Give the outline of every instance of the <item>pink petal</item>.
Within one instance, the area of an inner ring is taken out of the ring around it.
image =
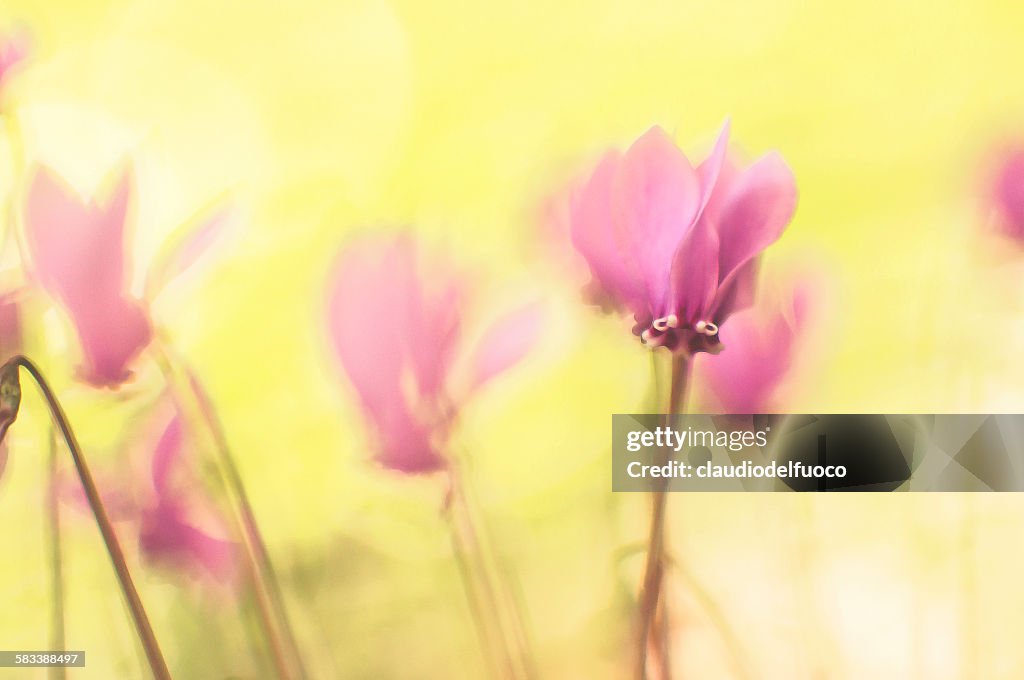
[[[79,377],[94,386],[115,388],[130,378],[132,373],[127,367],[133,362],[152,339],[152,325],[141,305],[131,299],[119,299],[104,303],[99,300],[87,307],[81,306],[74,317],[85,360],[78,373]]]
[[[28,37],[24,35],[12,34],[0,34],[0,88],[2,88],[5,79],[14,68],[27,57],[30,50]]]
[[[237,547],[233,542],[214,537],[196,525],[190,518],[193,513],[208,514],[209,499],[203,494],[185,463],[184,432],[181,417],[176,411],[159,435],[150,460],[150,467],[155,493],[149,506],[136,513],[140,521],[139,534],[140,548],[147,559],[174,568],[210,576],[221,582],[230,580],[236,572]],[[213,521],[220,522],[219,513],[212,511]]]
[[[396,408],[402,402],[401,391],[404,344],[404,323],[400,318],[405,312],[406,304],[402,299],[407,287],[401,278],[407,274],[400,268],[392,277],[387,268],[397,263],[401,256],[395,251],[399,246],[393,242],[368,242],[356,243],[345,251],[336,267],[331,286],[328,314],[330,330],[336,352],[364,407],[372,413],[383,412]]]
[[[413,320],[424,316],[420,306],[422,302],[414,270],[415,255],[410,241],[406,238],[369,237],[353,244],[344,251],[335,269],[328,312],[332,337],[342,364],[365,406],[372,411],[393,409],[405,401],[402,392],[409,361],[410,331],[417,330]]]
[[[151,300],[169,283],[193,266],[225,232],[233,214],[229,205],[219,205],[205,215],[184,225],[169,239],[169,243],[165,245],[163,253],[151,266],[147,275],[146,287],[147,295]]]
[[[719,354],[707,357],[703,374],[708,386],[716,396],[722,412],[732,414],[753,414],[774,412],[771,398],[786,375],[792,359],[793,331],[786,321],[778,316],[765,323],[753,309],[737,315],[720,333],[726,348]]]
[[[484,334],[475,349],[470,365],[469,389],[473,390],[482,386],[501,373],[518,363],[526,356],[536,343],[541,331],[543,316],[540,304],[530,304],[509,313],[494,322]]]
[[[730,317],[733,313],[741,311],[751,306],[755,300],[759,267],[759,258],[751,258],[734,270],[719,284],[715,300],[709,315],[714,322],[720,325]]]
[[[789,168],[777,153],[770,153],[743,172],[730,187],[730,193],[722,207],[717,226],[721,243],[719,269],[719,277],[723,280],[743,263],[756,256],[779,237],[792,218],[796,204],[795,180]]]
[[[997,173],[993,189],[995,205],[1000,214],[1000,228],[1006,235],[1019,239],[1024,239],[1024,147],[1006,152]]]
[[[446,461],[440,450],[438,442],[445,438],[444,425],[420,421],[409,406],[403,403],[388,411],[375,414],[377,426],[378,442],[377,462],[385,468],[408,474],[430,473],[445,467]]]
[[[417,258],[410,239],[407,259],[403,265],[407,273],[406,306],[403,335],[411,366],[420,394],[430,398],[436,398],[442,395],[460,338],[461,324],[461,310],[463,306],[465,285],[445,263],[438,261],[424,262]]]
[[[671,273],[675,252],[692,227],[701,205],[701,181],[696,171],[672,140],[660,127],[654,127],[637,140],[625,154],[616,177],[612,198],[612,210],[626,238],[626,252],[641,275],[647,294],[651,314],[662,315],[668,300]]]
[[[78,301],[95,293],[103,295],[119,294],[123,286],[123,247],[119,240],[108,242],[104,224],[104,215],[98,207],[79,198],[70,187],[52,171],[44,167],[33,173],[29,186],[25,215],[27,240],[33,259],[35,273],[46,288],[62,299]]]
[[[132,177],[129,168],[122,172],[113,194],[102,204],[82,201],[53,171],[43,168],[34,173],[29,188],[25,213],[27,240],[39,281],[67,310],[77,330],[85,361],[79,373],[84,379],[97,386],[117,386],[132,374],[127,367],[150,341],[152,333],[149,321],[140,303],[130,297],[126,291],[124,229],[132,193]]]
[[[621,163],[621,155],[613,151],[606,154],[598,164],[589,180],[573,198],[570,213],[570,234],[573,245],[585,259],[596,282],[600,286],[602,295],[615,306],[623,306],[638,312],[645,296],[640,272],[636,265],[623,256],[625,236],[619,232],[612,215],[612,194],[616,175]]]
[[[725,348],[719,355],[702,358],[700,377],[715,396],[722,412],[733,414],[774,413],[779,405],[774,399],[791,374],[798,356],[798,340],[817,316],[817,294],[813,287],[820,284],[810,281],[802,281],[793,288],[785,302],[767,308],[749,309],[736,315],[720,332]]]
[[[718,261],[719,241],[717,232],[702,222],[690,232],[683,244],[677,251],[672,280],[673,287],[672,310],[683,324],[693,324],[700,320],[711,320],[706,317],[715,295],[718,281]]]
[[[183,442],[181,421],[179,416],[175,415],[167,425],[156,445],[151,463],[153,485],[158,495],[162,495],[168,492],[171,475],[173,466],[180,457]]]
[[[697,170],[701,186],[701,198],[698,214],[702,214],[711,200],[719,181],[719,177],[725,164],[730,131],[730,122],[728,118],[724,123],[711,153],[708,158],[698,166]]]
[[[441,293],[427,292],[417,275],[415,245],[409,237],[389,238],[377,236],[364,238],[347,247],[338,261],[330,288],[328,323],[336,352],[366,412],[374,423],[381,444],[377,459],[387,467],[406,472],[419,472],[436,469],[444,464],[434,442],[442,435],[446,420],[439,410],[443,385],[457,338],[458,321],[456,288],[443,275],[434,280]]]
[[[231,581],[237,573],[238,547],[236,543],[211,536],[193,525],[187,519],[185,509],[178,501],[165,499],[157,503],[156,507],[144,513],[139,535],[139,546],[144,556],[151,561],[171,568],[209,576],[222,583]]]

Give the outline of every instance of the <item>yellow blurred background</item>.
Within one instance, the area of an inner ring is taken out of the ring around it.
[[[645,533],[645,498],[610,494],[610,414],[645,411],[650,360],[623,320],[600,316],[580,303],[579,279],[546,236],[542,205],[610,145],[623,146],[657,123],[698,159],[728,115],[736,142],[751,158],[777,148],[794,170],[801,196],[797,215],[781,242],[768,251],[766,279],[807,267],[827,274],[829,297],[820,346],[808,353],[805,379],[786,406],[793,412],[1020,412],[1024,406],[1024,250],[979,235],[989,213],[980,199],[985,160],[1002,139],[1024,135],[1023,7],[1007,2],[593,2],[175,1],[3,0],[0,27],[24,26],[34,38],[32,56],[4,88],[4,108],[17,119],[28,159],[55,166],[86,193],[122,158],[134,159],[140,180],[133,235],[136,287],[167,233],[226,192],[234,208],[233,230],[199,272],[157,300],[154,321],[202,374],[232,442],[279,571],[311,674],[334,678],[472,678],[485,677],[438,509],[443,491],[434,479],[401,479],[374,466],[359,408],[326,342],[324,311],[327,271],[344,240],[367,229],[406,224],[483,278],[482,298],[544,297],[549,323],[540,349],[470,407],[457,438],[508,562],[516,565],[545,678],[624,677],[631,601],[641,565],[633,547]],[[685,569],[671,580],[680,678],[1024,678],[1023,502],[1015,495],[750,495],[673,496],[669,507],[672,550]],[[45,647],[49,609],[43,517],[46,432],[41,402],[30,396],[0,486],[2,649]],[[87,650],[88,666],[71,677],[144,677],[145,672],[98,536],[86,515],[66,514],[68,647]],[[265,661],[251,650],[237,615],[154,571],[140,570],[140,586],[173,669],[183,677],[268,677]],[[33,353],[56,385],[97,468],[115,456],[136,410],[128,396],[151,395],[160,378],[146,361],[126,395],[93,392],[73,381],[77,349],[66,318],[40,298],[25,321]],[[17,199],[21,182],[7,133],[0,142],[0,199]],[[4,282],[19,278],[9,247]],[[0,668],[0,678],[36,676]]]

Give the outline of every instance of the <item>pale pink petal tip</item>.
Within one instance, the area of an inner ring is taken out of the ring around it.
[[[153,299],[169,284],[192,268],[226,233],[234,215],[232,207],[228,205],[218,205],[210,211],[186,224],[169,238],[162,251],[148,271],[146,282],[147,297]]]
[[[543,324],[543,311],[540,304],[533,303],[508,313],[493,323],[479,341],[471,361],[469,384],[469,389],[473,390],[483,386],[496,376],[522,361],[538,341]]]

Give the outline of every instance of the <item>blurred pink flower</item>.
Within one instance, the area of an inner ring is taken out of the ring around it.
[[[459,406],[474,392],[507,369],[519,362],[535,343],[540,327],[540,311],[533,305],[516,310],[493,323],[475,347],[468,351],[462,339],[462,323],[470,287],[442,262],[420,260],[415,240],[407,233],[396,236],[368,235],[349,245],[340,256],[330,283],[328,311],[329,330],[337,356],[378,436],[377,460],[385,467],[407,473],[429,472],[446,467],[443,448]]]
[[[571,241],[588,263],[593,278],[589,296],[606,307],[629,310],[636,321],[634,332],[647,344],[683,352],[718,351],[718,328],[730,314],[752,304],[760,253],[780,236],[795,212],[796,190],[792,172],[777,153],[770,153],[743,170],[732,165],[726,157],[729,124],[725,124],[709,157],[695,168],[661,127],[651,128],[623,154],[613,150],[606,154],[572,201],[570,216]]]
[[[198,485],[186,458],[185,430],[177,412],[172,412],[167,421],[166,411],[162,417],[146,425],[146,430],[153,432],[153,441],[141,445],[149,450],[144,462],[132,454],[118,469],[97,470],[96,478],[105,507],[111,519],[118,523],[131,522],[137,531],[139,552],[146,561],[198,579],[231,586],[237,583],[240,556],[238,544],[212,534],[205,527],[221,532],[225,523],[210,500],[197,489]],[[64,477],[61,483],[62,495],[84,511],[89,509],[78,477]],[[151,430],[154,423],[166,423],[162,429]],[[127,444],[135,445],[133,434]],[[148,474],[139,469],[143,464]]]
[[[2,89],[5,79],[14,68],[28,56],[29,50],[29,46],[27,38],[22,34],[6,34],[0,33],[0,89]]]
[[[84,200],[52,170],[43,166],[32,173],[25,210],[25,225],[28,244],[38,280],[66,309],[75,327],[83,353],[83,362],[78,376],[95,387],[117,387],[132,376],[130,366],[153,338],[153,328],[148,312],[148,300],[132,295],[129,290],[131,267],[127,253],[126,232],[130,205],[134,194],[133,171],[126,165],[117,176],[114,190],[103,199]],[[174,235],[152,264],[146,283],[147,296],[151,301],[173,279],[191,266],[225,228],[227,212],[220,206],[185,225]]]
[[[998,214],[997,221],[997,228],[1006,235],[1020,241],[1024,241],[1024,145],[1006,149],[1002,155],[995,174],[992,189],[993,204]]]
[[[33,173],[28,192],[25,220],[28,244],[40,283],[63,304],[74,324],[82,347],[84,363],[79,376],[94,386],[116,387],[131,376],[128,366],[151,340],[152,328],[143,304],[127,292],[127,261],[124,238],[133,182],[130,168],[121,171],[112,194],[103,201],[83,200],[51,170],[42,168]]]
[[[153,499],[140,513],[139,545],[142,553],[150,561],[184,571],[201,572],[222,583],[232,582],[237,575],[238,561],[238,544],[211,535],[196,526],[191,517],[201,503],[195,494],[187,491],[194,483],[180,470],[183,447],[183,433],[180,419],[176,415],[166,427],[156,445],[151,463],[151,470],[154,493]],[[180,478],[176,484],[173,479],[176,472]]]
[[[775,306],[762,306],[745,310],[736,314],[723,334],[723,340],[728,350],[716,356],[707,356],[698,363],[699,384],[706,386],[712,397],[711,408],[716,412],[726,414],[753,414],[776,413],[780,405],[777,400],[780,392],[797,368],[794,364],[801,356],[802,340],[817,315],[817,305],[810,283],[804,282],[797,286],[786,300]]]

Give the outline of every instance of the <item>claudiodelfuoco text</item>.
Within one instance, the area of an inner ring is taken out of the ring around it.
[[[709,460],[700,464],[693,464],[676,460],[670,460],[656,466],[638,461],[630,462],[627,467],[627,475],[632,478],[687,478],[710,479],[739,478],[776,478],[780,479],[805,478],[844,478],[848,472],[844,465],[808,465],[799,461],[792,460],[780,463],[773,461],[765,465],[758,465],[746,460],[733,465],[715,464]],[[684,448],[709,447],[739,451],[752,446],[767,448],[770,427],[760,430],[702,430],[691,427],[676,429],[669,426],[661,426],[651,429],[628,431],[626,438],[626,450],[634,454],[645,448],[656,448],[678,452]]]

